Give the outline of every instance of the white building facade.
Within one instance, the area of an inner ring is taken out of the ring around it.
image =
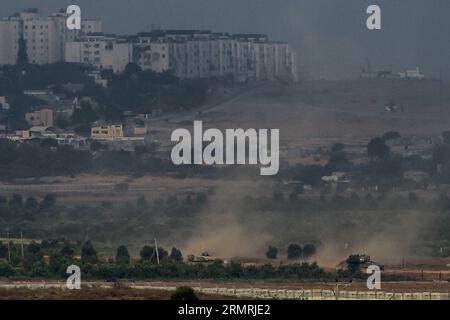
[[[101,70],[111,70],[115,73],[123,72],[128,64],[132,62],[133,54],[133,46],[129,43],[111,36],[104,35],[101,33],[96,34],[91,34],[78,38],[76,41],[66,42],[65,59],[66,62],[77,63],[82,63],[91,65]]]
[[[26,45],[29,62],[35,64],[45,64],[63,61],[65,57],[65,43],[68,41],[73,41],[78,37],[88,32],[101,32],[102,25],[100,20],[82,20],[82,30],[68,30],[66,24],[68,16],[66,13],[57,13],[47,17],[39,15],[37,10],[31,9],[0,20],[0,65],[15,64],[17,60],[17,56],[19,49],[19,40],[23,38]]]
[[[35,64],[46,64],[61,61],[93,65],[100,70],[108,69],[118,73],[122,72],[128,63],[136,63],[143,69],[160,73],[169,72],[182,79],[188,79],[231,76],[242,81],[284,79],[297,80],[296,57],[288,43],[270,41],[266,35],[258,34],[242,34],[214,33],[206,30],[159,30],[127,37],[120,37],[102,34],[102,24],[100,20],[82,20],[81,30],[68,30],[66,24],[68,16],[65,11],[47,16],[42,16],[35,10],[28,10],[0,20],[0,65],[16,64],[20,38],[25,39],[29,62]]]
[[[146,34],[140,34],[132,40],[134,48],[134,61],[143,69],[158,72],[171,71],[175,75],[181,78],[205,78],[210,77],[233,76],[251,80],[271,80],[279,78],[287,78],[297,81],[296,57],[289,44],[271,41],[264,35],[234,35],[214,33],[206,31],[173,30],[175,31],[157,31]]]

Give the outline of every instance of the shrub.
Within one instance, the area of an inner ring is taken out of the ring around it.
[[[181,286],[180,288],[179,286],[171,297],[171,300],[181,300],[188,301],[199,300],[197,296],[192,288],[187,286]]]
[[[316,254],[316,247],[312,244],[306,244],[303,249],[303,255],[305,258],[309,258]]]
[[[277,258],[278,250],[276,247],[269,246],[269,247],[266,253],[266,257],[269,259],[275,259]]]

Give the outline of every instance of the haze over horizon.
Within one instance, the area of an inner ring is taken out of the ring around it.
[[[102,18],[104,31],[108,33],[128,34],[155,29],[206,29],[234,33],[267,33],[271,39],[290,42],[298,56],[299,72],[301,77],[339,79],[357,76],[370,60],[373,69],[390,69],[397,71],[419,67],[429,77],[439,77],[441,70],[445,79],[450,79],[450,42],[447,38],[450,33],[450,23],[447,16],[450,11],[450,2],[443,0],[398,0],[394,1],[382,0],[348,0],[344,1],[322,0],[285,0],[281,2],[274,0],[179,0],[132,0],[127,2],[120,0],[4,0],[0,8],[0,16],[4,17],[27,8],[38,8],[43,15],[55,12],[72,4],[81,6],[83,18]],[[366,29],[366,8],[372,4],[380,5],[382,10],[382,31],[370,31]]]

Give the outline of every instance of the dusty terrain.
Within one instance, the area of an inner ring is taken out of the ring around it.
[[[154,139],[162,144],[162,150],[170,150],[170,133],[177,128],[191,128],[194,120],[203,120],[205,128],[280,128],[281,158],[292,163],[324,163],[328,157],[320,149],[328,149],[333,143],[340,142],[346,145],[345,149],[352,161],[367,161],[366,146],[370,139],[389,131],[398,131],[402,136],[415,139],[408,152],[419,150],[431,151],[434,145],[424,141],[432,137],[438,137],[443,131],[450,130],[450,83],[440,83],[436,81],[355,81],[338,82],[320,81],[302,82],[288,85],[269,83],[195,111],[149,120],[147,124]],[[352,217],[350,213],[338,212],[325,224],[315,229],[313,213],[292,213],[289,223],[269,211],[266,216],[258,216],[261,226],[249,215],[231,221],[213,220],[208,219],[212,212],[238,209],[230,199],[241,196],[247,192],[254,196],[269,195],[280,185],[273,181],[244,180],[230,181],[195,178],[177,179],[165,176],[146,176],[135,178],[123,176],[81,175],[74,177],[50,177],[0,183],[0,194],[7,196],[17,192],[26,196],[42,197],[48,193],[55,193],[60,204],[99,204],[103,201],[121,202],[136,201],[137,196],[144,195],[150,200],[171,195],[211,190],[226,194],[225,205],[215,204],[201,215],[204,222],[196,231],[197,240],[192,247],[184,241],[178,243],[189,253],[199,253],[203,249],[226,244],[228,248],[254,252],[254,247],[246,249],[244,245],[255,243],[275,229],[274,238],[262,239],[273,243],[275,236],[283,236],[294,242],[300,234],[305,238],[312,239],[321,233],[342,236],[342,226],[334,223]],[[406,276],[416,281],[400,282],[385,282],[382,289],[393,290],[449,290],[450,259],[407,258],[403,267],[400,252],[394,251],[395,261],[379,261],[386,265],[386,274]],[[243,286],[311,288],[329,288],[335,284],[275,282],[220,282],[221,286]],[[377,262],[379,255],[398,242],[398,238],[373,237],[369,252]],[[116,298],[120,291],[125,297],[150,298],[162,293],[146,293],[141,296],[132,291],[123,292],[119,290],[105,293],[105,298]],[[331,271],[338,260],[325,251],[318,263]],[[414,230],[406,232],[396,225],[382,225],[398,237],[415,237]],[[420,198],[436,198],[444,190],[419,191]],[[387,103],[395,103],[402,106],[402,111],[391,112],[384,109]],[[50,291],[37,294],[31,298],[50,298],[61,293]],[[116,192],[115,185],[126,182],[129,186],[129,192]],[[268,262],[264,259],[250,259],[246,257],[241,262],[262,264]],[[20,292],[0,290],[0,296],[20,296]],[[349,288],[357,290],[364,287],[364,283],[354,282]],[[392,213],[371,211],[375,216]],[[345,243],[344,239],[332,238],[335,243]],[[403,145],[393,149],[401,154]],[[406,216],[408,223],[415,216]],[[216,285],[220,283],[200,282],[206,284]],[[306,197],[319,195],[307,194],[302,196]],[[352,214],[368,214],[364,211]],[[247,230],[253,230],[249,237]],[[332,258],[329,265],[326,258]],[[199,282],[189,282],[193,286]]]
[[[170,117],[163,120],[151,120],[148,125],[154,129],[159,141],[165,144],[170,144],[170,131],[179,127],[191,129],[194,120],[202,120],[205,128],[212,127],[221,129],[230,128],[279,128],[281,143],[285,158],[293,158],[299,161],[308,161],[303,156],[306,151],[328,146],[336,142],[346,143],[349,152],[359,154],[370,138],[391,131],[397,131],[405,136],[426,137],[437,135],[450,128],[450,106],[449,83],[440,83],[436,81],[361,80],[335,82],[331,81],[311,81],[286,85],[270,83],[265,86],[254,89],[236,98],[199,113],[195,111],[188,115]],[[402,107],[403,111],[391,112],[385,110],[385,104],[394,103]]]

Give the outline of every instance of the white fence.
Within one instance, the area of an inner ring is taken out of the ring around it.
[[[379,291],[338,291],[317,289],[305,290],[271,289],[254,288],[248,289],[214,288],[193,287],[194,291],[204,294],[211,295],[227,296],[241,298],[271,299],[280,300],[450,300],[450,292],[443,293],[433,292],[398,293]],[[141,286],[131,286],[132,288],[151,289],[171,291],[177,290],[175,286],[161,286],[157,287]]]
[[[318,289],[302,290],[252,288],[231,288],[209,287],[193,287],[195,292],[209,295],[226,296],[240,298],[287,300],[450,300],[450,292],[441,293],[437,292],[413,292],[404,293],[377,291],[348,291],[342,290],[338,291]],[[40,289],[66,289],[65,283],[43,283],[25,283],[3,284],[0,287],[5,289],[22,288],[37,290]],[[132,289],[172,291],[176,291],[176,286],[166,285],[154,286],[156,285],[124,283],[124,286]],[[83,284],[87,287],[98,288],[112,288],[114,284],[100,284]]]

